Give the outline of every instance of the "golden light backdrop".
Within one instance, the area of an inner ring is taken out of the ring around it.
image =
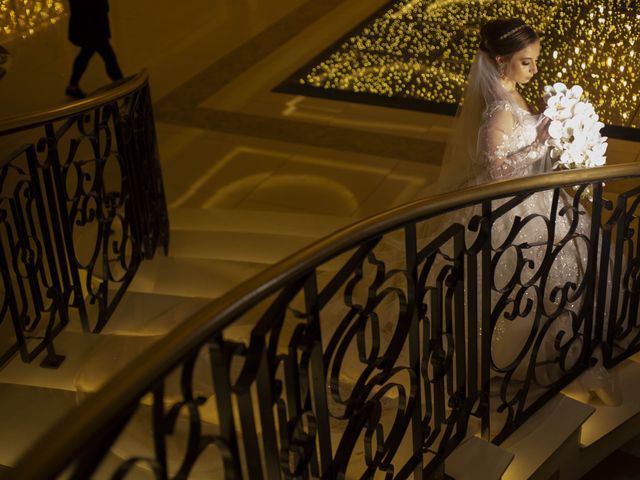
[[[542,49],[538,74],[522,91],[530,102],[535,103],[545,85],[559,81],[583,86],[604,122],[610,124],[640,128],[637,110],[640,103],[640,13],[637,0],[605,0],[597,1],[575,0],[502,0],[404,0],[395,2],[297,80],[302,85],[325,89],[333,89],[391,97],[400,97],[447,104],[458,104],[463,90],[466,76],[479,42],[479,26],[488,19],[515,17],[522,18],[534,27],[541,37]]]
[[[0,43],[18,37],[26,37],[34,33],[40,28],[57,22],[65,12],[64,4],[60,1],[52,0],[0,0]]]

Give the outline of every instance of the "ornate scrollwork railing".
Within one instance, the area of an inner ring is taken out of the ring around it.
[[[46,348],[48,352],[44,365],[55,366],[64,358],[56,354],[53,340],[74,315],[79,318],[85,331],[99,332],[103,328],[143,259],[152,257],[158,246],[168,247],[168,221],[157,149],[147,74],[144,72],[96,93],[86,100],[48,111],[14,118],[0,123],[0,140],[4,157],[0,167],[0,265],[2,276],[3,294],[0,324],[13,322],[13,335],[7,340],[8,328],[4,328],[0,356],[0,365],[18,351],[28,363]]]
[[[438,478],[443,478],[447,456],[466,436],[476,434],[499,444],[549,399],[598,360],[609,366],[639,350],[638,294],[640,166],[628,165],[553,174],[502,182],[435,197],[400,207],[346,228],[275,265],[204,308],[157,343],[81,405],[27,452],[12,473],[23,480],[52,478],[64,470],[74,478],[124,478],[130,471],[143,468],[154,478]],[[603,180],[609,188],[629,178],[614,202],[604,195]],[[593,204],[581,199],[588,189],[594,197]],[[110,463],[99,464],[111,449]]]

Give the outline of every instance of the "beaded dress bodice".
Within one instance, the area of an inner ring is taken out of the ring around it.
[[[587,245],[578,241],[566,239],[589,232],[590,218],[580,205],[570,208],[571,198],[560,191],[555,204],[553,189],[530,194],[495,218],[491,230],[494,253],[501,256],[492,275],[495,288],[492,294],[492,305],[500,305],[504,302],[522,305],[529,301],[550,313],[560,308],[566,313],[549,320],[549,329],[539,349],[537,361],[553,359],[558,355],[554,339],[562,331],[567,338],[571,331],[571,312],[577,313],[581,305],[570,301],[560,307],[561,300],[552,293],[554,289],[565,288],[568,283],[579,285],[583,282],[588,258]],[[512,103],[504,101],[489,106],[484,112],[478,142],[484,168],[486,181],[491,181],[528,176],[546,171],[546,145],[539,137],[539,117]],[[535,327],[535,314],[524,314],[511,321],[505,314],[507,310],[498,316],[492,336],[492,354],[498,367],[509,365],[520,353],[520,349]],[[550,381],[559,374],[554,367],[546,367],[537,372],[540,381]],[[553,262],[545,265],[549,247],[557,251]],[[524,377],[528,362],[523,362],[514,377]],[[511,198],[493,201],[493,209],[510,203]],[[501,288],[513,281],[515,275],[517,287],[506,293]],[[573,219],[577,214],[578,221],[574,226]],[[545,278],[542,283],[535,278]],[[555,225],[550,228],[551,218]]]
[[[483,118],[478,137],[478,147],[479,159],[486,167],[485,175],[479,182],[525,176],[545,170],[543,162],[546,149],[544,142],[539,140],[538,133],[539,117],[512,102],[500,101],[488,106],[483,114]]]

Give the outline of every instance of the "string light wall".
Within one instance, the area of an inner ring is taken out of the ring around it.
[[[479,26],[488,19],[516,17],[522,18],[532,25],[540,35],[543,47],[539,64],[539,73],[522,91],[528,101],[535,104],[545,85],[559,81],[583,86],[606,124],[640,128],[640,117],[637,112],[640,101],[640,11],[639,2],[632,0],[602,0],[594,2],[582,0],[510,0],[404,0],[393,2],[320,60],[300,73],[295,80],[299,86],[327,91],[343,91],[392,98],[413,99],[427,103],[457,105],[461,100],[466,77],[479,42]]]
[[[0,42],[5,42],[18,37],[25,38],[34,33],[39,29],[57,22],[65,12],[65,6],[61,1],[51,0],[0,0]]]

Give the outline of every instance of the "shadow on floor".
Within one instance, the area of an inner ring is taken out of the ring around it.
[[[588,473],[581,478],[581,480],[600,480],[604,479],[611,480],[636,480],[640,479],[640,459],[623,451],[617,450],[610,455],[601,462]]]

